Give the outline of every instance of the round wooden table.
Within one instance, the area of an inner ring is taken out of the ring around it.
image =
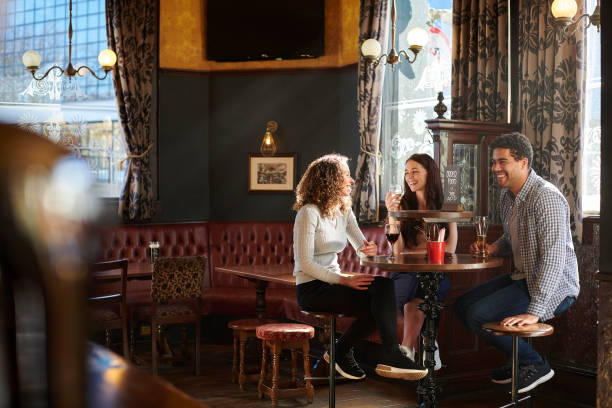
[[[437,300],[440,283],[444,277],[444,272],[453,273],[466,272],[498,267],[503,264],[503,258],[495,257],[474,257],[469,254],[446,254],[443,264],[430,263],[423,254],[411,254],[409,255],[401,255],[391,259],[387,256],[378,256],[361,258],[360,264],[364,266],[376,267],[382,270],[400,272],[417,272],[417,278],[425,293],[425,300],[418,307],[425,315],[424,345],[425,357],[425,365],[428,369],[428,375],[420,380],[417,389],[420,406],[431,408],[438,408],[438,403],[436,395],[440,388],[435,384],[434,370],[435,362],[434,358],[435,344],[435,319],[445,305]]]

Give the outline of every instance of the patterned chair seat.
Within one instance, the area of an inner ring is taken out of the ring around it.
[[[192,315],[199,314],[197,307],[189,304],[183,303],[173,303],[169,304],[161,304],[157,306],[157,316],[160,317],[183,316],[187,316]],[[136,309],[135,313],[135,317],[139,320],[145,320],[150,319],[152,311],[152,306],[143,306]]]
[[[293,323],[277,323],[275,324],[268,324],[257,327],[256,332],[256,336],[261,339],[266,340],[288,342],[314,338],[314,328],[309,325]]]

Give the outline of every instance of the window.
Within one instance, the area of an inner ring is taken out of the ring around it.
[[[393,69],[387,65],[383,93],[382,132],[381,148],[383,153],[383,169],[381,191],[382,198],[390,186],[401,183],[403,178],[405,160],[414,153],[427,153],[433,157],[433,142],[423,120],[436,118],[433,108],[438,102],[436,97],[441,90],[444,94],[444,103],[450,109],[450,93],[452,54],[451,42],[452,36],[452,0],[427,0],[425,8],[421,1],[408,0],[396,2],[396,49],[408,50],[407,33],[413,27],[423,27],[429,34],[429,41],[412,65],[403,60]],[[390,49],[391,37],[386,50]],[[445,115],[449,117],[450,111]]]
[[[586,41],[586,85],[584,117],[582,123],[583,146],[582,157],[582,209],[584,215],[600,214],[601,148],[601,61],[600,34],[595,26],[587,28]],[[596,0],[588,0],[586,8],[591,13],[596,7]]]
[[[72,150],[73,154],[86,160],[89,164],[96,181],[97,193],[103,197],[118,197],[122,188],[126,169],[119,170],[119,162],[126,157],[126,147],[119,123],[112,80],[110,76],[101,81],[87,75],[70,79],[65,76],[57,76],[58,70],[53,70],[44,81],[35,81],[21,63],[24,51],[35,49],[41,54],[41,66],[36,75],[40,78],[53,64],[65,68],[68,62],[68,2],[64,0],[7,0],[0,12],[0,105],[0,122],[15,123],[40,133]],[[85,64],[100,74],[97,56],[102,49],[107,49],[104,0],[89,1],[73,0],[72,17],[73,30],[72,45],[72,63],[75,68]]]

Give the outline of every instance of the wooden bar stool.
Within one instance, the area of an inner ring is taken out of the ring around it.
[[[540,337],[552,335],[554,331],[553,326],[542,323],[520,326],[504,326],[497,322],[491,322],[483,324],[482,329],[489,334],[500,336],[512,336],[512,381],[511,402],[499,408],[505,408],[513,406],[518,406],[519,403],[525,401],[531,406],[531,397],[530,393],[519,399],[517,390],[518,362],[518,338],[528,338],[528,342],[532,337]]]
[[[256,328],[261,325],[277,323],[274,319],[260,319],[254,318],[252,319],[245,319],[230,321],[227,326],[233,330],[233,353],[232,376],[232,383],[238,382],[240,390],[244,390],[244,386],[247,381],[259,380],[259,372],[252,374],[247,374],[245,367],[245,351],[248,338],[256,338]]]
[[[258,387],[258,393],[260,400],[266,393],[272,400],[272,405],[276,406],[279,398],[301,395],[306,395],[308,403],[312,403],[314,395],[314,389],[310,380],[309,354],[310,346],[309,341],[314,335],[314,327],[305,324],[283,323],[260,325],[256,330],[256,337],[262,339],[262,355],[261,372]],[[279,362],[280,354],[283,349],[291,349],[292,365],[292,381],[287,383],[279,383]],[[297,377],[297,349],[301,349],[303,354],[304,383]],[[267,349],[272,353],[272,372],[271,385],[266,382],[267,356]]]
[[[335,364],[335,345],[336,319],[344,316],[341,314],[326,312],[314,312],[302,310],[303,314],[323,320],[324,335],[323,333],[324,340],[329,340],[324,342],[325,346],[325,350],[328,354],[329,358],[327,362],[329,365],[328,377],[311,377],[312,380],[323,379],[329,379],[329,408],[335,408],[335,385],[336,381]]]

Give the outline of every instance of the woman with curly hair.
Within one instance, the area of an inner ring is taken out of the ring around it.
[[[398,345],[396,320],[397,312],[392,281],[386,278],[365,274],[342,274],[336,257],[345,247],[348,240],[360,256],[375,256],[378,248],[374,242],[367,242],[359,228],[354,214],[351,209],[351,192],[354,181],[350,175],[347,157],[335,153],[318,158],[310,164],[297,187],[294,208],[297,212],[294,228],[294,247],[295,263],[294,274],[296,278],[298,303],[304,310],[339,313],[357,318],[336,343],[336,369],[342,376],[352,379],[364,379],[365,373],[354,360],[353,349],[355,342],[366,337],[378,329],[383,344],[384,356],[380,364],[387,366],[378,372],[402,373],[405,379],[419,379],[427,375],[427,370],[406,357],[400,350]]]
[[[405,210],[438,210],[442,207],[443,199],[439,167],[428,154],[414,154],[406,160],[404,176],[404,192],[403,196],[387,193],[385,200],[388,211]],[[414,359],[417,340],[424,320],[424,313],[418,309],[418,305],[424,302],[425,294],[417,279],[416,272],[408,273],[392,272],[389,276],[394,283],[397,306],[404,315],[404,325],[403,340],[400,348],[409,358]],[[426,239],[423,233],[424,227],[422,221],[410,220],[401,222],[389,216],[389,224],[400,224],[400,236],[393,246],[393,254],[426,253]],[[457,230],[456,223],[449,223],[446,227],[446,252],[454,253],[457,242]],[[446,275],[440,286],[438,301],[443,300],[449,292],[450,286],[450,279]],[[436,341],[435,364],[436,371],[442,366]]]

